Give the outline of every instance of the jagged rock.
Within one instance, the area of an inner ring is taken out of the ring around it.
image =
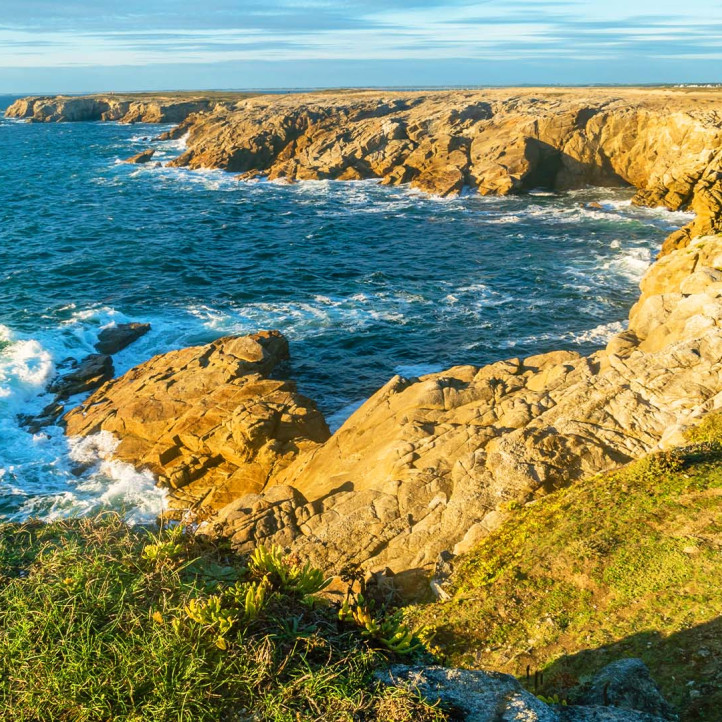
[[[152,159],[156,151],[153,149],[148,149],[137,154],[127,159],[123,162],[130,164],[145,164],[149,163]]]
[[[98,335],[98,341],[95,345],[95,349],[102,354],[112,355],[122,350],[150,331],[151,325],[147,323],[130,322],[132,323],[119,324],[102,329]]]
[[[148,468],[158,476],[160,483],[174,490],[176,504],[181,508],[198,507],[219,508],[248,493],[264,490],[273,475],[290,462],[298,453],[327,439],[330,433],[323,417],[312,402],[297,393],[294,384],[267,378],[274,367],[288,356],[288,343],[279,332],[264,332],[252,336],[223,338],[205,346],[188,348],[157,356],[102,387],[85,402],[65,416],[68,435],[87,435],[107,430],[121,439],[114,455],[140,468]]]
[[[56,394],[61,399],[78,394],[87,392],[98,388],[113,376],[114,368],[112,359],[109,355],[101,354],[91,354],[79,362],[70,372],[60,375],[49,385],[48,390]]]
[[[590,684],[575,699],[576,704],[595,706],[609,706],[640,711],[666,720],[675,721],[679,718],[674,709],[664,698],[643,661],[635,658],[617,660],[606,666],[595,676]]]
[[[40,413],[34,415],[22,414],[18,415],[18,420],[21,426],[25,427],[27,431],[33,434],[37,433],[47,427],[56,425],[64,412],[64,405],[56,399],[42,409]]]
[[[390,669],[376,674],[378,680],[389,686],[400,687],[420,694],[433,703],[439,701],[444,705],[463,715],[464,722],[558,722],[559,718],[556,711],[525,690],[514,677],[500,673],[475,670],[454,669],[435,666],[419,666],[393,665]]]

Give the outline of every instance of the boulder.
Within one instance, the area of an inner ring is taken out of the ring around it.
[[[147,323],[143,323],[131,322],[132,323],[121,324],[110,326],[102,329],[98,335],[98,340],[95,346],[96,351],[101,354],[112,355],[122,350],[150,331],[151,325]]]
[[[674,709],[664,698],[643,661],[635,658],[616,660],[597,673],[589,685],[575,698],[575,702],[580,705],[609,706],[639,711],[658,718],[675,722],[679,717]]]
[[[56,398],[54,401],[44,407],[39,413],[34,415],[22,414],[18,415],[18,420],[21,426],[25,427],[29,433],[34,434],[47,427],[57,425],[64,412],[64,405]]]
[[[277,472],[291,462],[299,453],[326,440],[330,434],[325,421],[313,402],[297,393],[293,383],[269,378],[270,372],[289,355],[287,340],[277,332],[263,332],[252,336],[226,337],[205,346],[192,347],[157,356],[100,388],[85,402],[64,416],[67,434],[85,436],[101,431],[111,432],[121,440],[114,455],[138,468],[147,468],[157,475],[160,484],[172,489],[173,504],[184,509],[218,509],[246,494],[263,491]]]
[[[101,386],[113,376],[114,370],[112,358],[105,354],[91,354],[86,357],[76,364],[72,370],[59,376],[49,384],[48,390],[56,394],[60,399],[94,390]]]

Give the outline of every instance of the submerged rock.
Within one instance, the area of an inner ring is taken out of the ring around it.
[[[182,508],[197,507],[219,508],[249,492],[260,492],[269,485],[273,476],[304,450],[326,440],[330,434],[325,421],[313,402],[297,393],[293,383],[268,378],[271,371],[288,356],[288,343],[279,332],[264,332],[251,336],[222,338],[208,345],[188,348],[157,356],[102,387],[85,402],[65,416],[68,435],[87,435],[107,430],[121,439],[114,455],[140,468],[147,468],[157,475],[160,483],[174,490],[175,503]]]
[[[147,323],[130,322],[132,323],[120,324],[102,329],[98,335],[98,340],[95,345],[95,349],[102,354],[112,355],[122,350],[150,331],[151,325]]]
[[[54,401],[44,407],[41,412],[35,415],[21,414],[17,416],[20,425],[26,428],[29,433],[35,434],[47,427],[56,425],[62,416],[65,408],[63,404],[56,398]]]
[[[131,164],[146,164],[150,162],[155,154],[155,149],[148,149],[137,154],[123,161],[126,163]]]

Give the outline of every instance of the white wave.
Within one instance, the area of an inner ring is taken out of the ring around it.
[[[520,346],[531,346],[545,344],[551,342],[558,343],[560,347],[571,344],[582,346],[592,344],[598,346],[604,346],[613,337],[627,328],[627,321],[614,321],[581,331],[570,331],[559,334],[550,332],[519,337],[505,340],[499,343],[499,348],[510,349]],[[469,349],[477,347],[482,344],[476,343],[465,347]]]
[[[604,271],[610,271],[615,274],[623,277],[634,283],[638,283],[652,263],[652,252],[647,248],[637,247],[622,250],[624,251],[612,259],[602,264],[601,267]]]

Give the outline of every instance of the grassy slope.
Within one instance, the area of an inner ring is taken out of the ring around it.
[[[246,569],[225,551],[173,532],[153,537],[148,531],[128,529],[115,515],[92,520],[78,520],[48,524],[0,525],[0,717],[16,721],[165,720],[377,720],[443,720],[441,712],[406,694],[384,689],[372,682],[373,671],[388,660],[355,626],[339,623],[337,611],[315,596],[304,595],[279,581],[281,577]],[[223,593],[223,614],[230,614],[234,626],[221,637],[220,622],[197,623],[186,609],[191,600],[204,601]],[[266,604],[257,615],[243,616],[248,607],[231,601],[265,585]]]
[[[598,477],[545,498],[522,511],[463,559],[454,575],[453,601],[411,608],[408,616],[424,626],[439,654],[449,662],[463,666],[494,668],[525,678],[539,670],[545,674],[539,693],[565,695],[573,685],[616,658],[636,655],[645,660],[667,697],[678,706],[686,720],[719,720],[722,701],[722,423],[719,416],[711,416],[695,433],[695,446],[641,460],[617,472]]]

